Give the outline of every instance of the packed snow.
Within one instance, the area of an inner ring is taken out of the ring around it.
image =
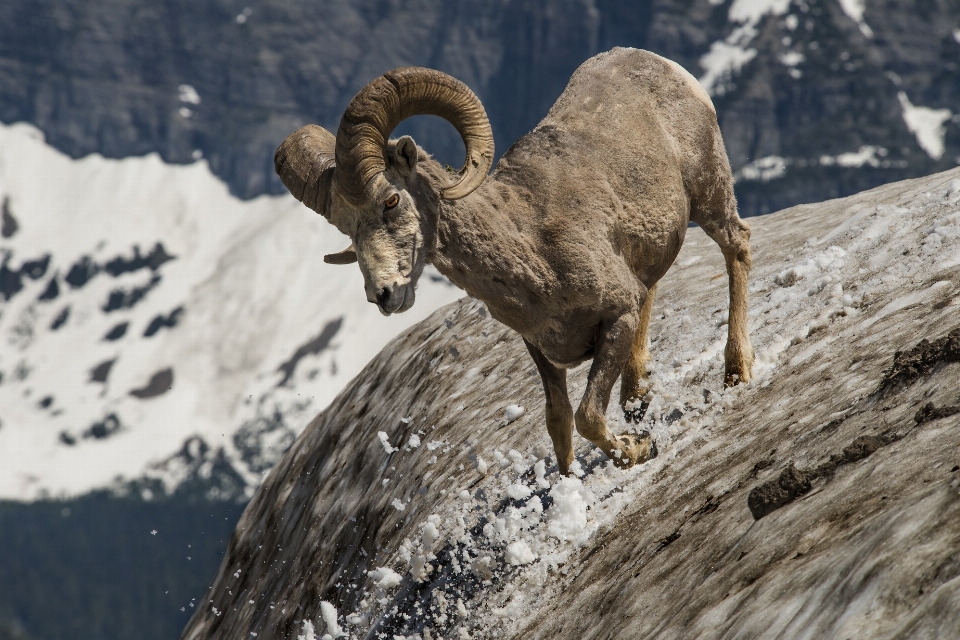
[[[349,240],[291,197],[261,197],[245,202],[232,197],[203,161],[179,166],[165,164],[155,155],[116,161],[95,154],[75,161],[44,144],[42,133],[27,124],[0,125],[0,203],[3,209],[3,236],[0,240],[0,488],[0,498],[29,500],[44,496],[70,496],[144,477],[156,479],[170,492],[191,474],[207,477],[225,463],[243,478],[248,496],[296,435],[392,337],[463,294],[430,268],[421,279],[415,308],[404,314],[385,318],[366,300],[358,268],[326,265],[321,256],[342,249]],[[199,105],[200,97],[187,84],[179,88],[184,105]]]

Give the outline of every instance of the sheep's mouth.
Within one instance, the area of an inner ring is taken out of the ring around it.
[[[406,284],[401,286],[388,289],[385,287],[377,298],[377,305],[380,311],[384,316],[388,316],[394,313],[401,313],[412,307],[415,297],[414,287],[412,281]]]

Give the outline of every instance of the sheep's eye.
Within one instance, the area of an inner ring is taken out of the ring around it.
[[[396,207],[399,203],[400,198],[398,194],[394,193],[385,201],[384,206],[385,209],[392,209]]]

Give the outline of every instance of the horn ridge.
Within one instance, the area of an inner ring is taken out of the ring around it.
[[[436,115],[450,122],[460,134],[466,148],[466,158],[457,183],[442,190],[442,197],[449,199],[464,197],[481,184],[493,162],[494,146],[491,127],[481,102],[464,83],[440,71],[418,67],[400,67],[384,74],[366,85],[352,100],[345,111],[338,130],[336,148],[337,171],[336,178],[344,192],[359,200],[369,181],[386,167],[384,149],[389,135],[401,121],[414,115]]]
[[[317,125],[307,125],[291,133],[277,149],[274,159],[275,170],[283,183],[295,198],[322,215],[327,216],[325,203],[328,199],[335,162],[336,139],[329,131]]]

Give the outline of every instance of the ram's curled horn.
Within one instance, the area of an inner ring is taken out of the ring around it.
[[[276,172],[283,183],[293,195],[307,206],[325,217],[329,217],[330,190],[334,173],[336,140],[333,134],[318,125],[306,125],[289,135],[276,151],[274,160]]]
[[[341,190],[359,202],[370,180],[385,169],[384,149],[390,133],[402,120],[415,115],[435,115],[443,118],[452,124],[462,137],[467,154],[458,182],[442,190],[441,197],[450,200],[465,197],[482,183],[493,161],[494,143],[490,124],[480,100],[464,83],[439,71],[417,67],[402,67],[388,72],[368,84],[352,99],[341,120],[336,139],[336,178]]]

